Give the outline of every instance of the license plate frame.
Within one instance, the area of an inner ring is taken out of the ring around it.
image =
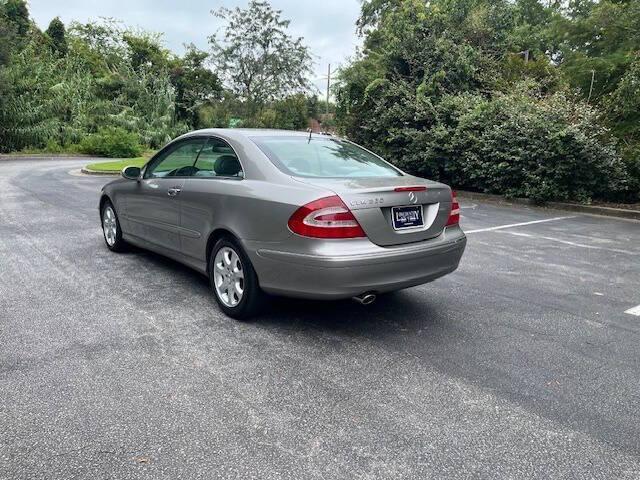
[[[391,208],[392,224],[393,228],[397,231],[413,229],[419,229],[424,227],[424,220],[423,205],[406,205],[404,206],[397,206]],[[414,216],[409,215],[405,216],[408,218],[402,218],[397,215],[399,213],[407,213],[412,211],[418,215],[414,218],[411,218]]]

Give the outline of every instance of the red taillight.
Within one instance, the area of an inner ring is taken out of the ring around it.
[[[456,192],[452,190],[452,199],[451,210],[446,226],[451,226],[459,224],[460,218],[460,207],[456,196]]]
[[[352,213],[338,196],[331,196],[311,202],[299,208],[291,217],[288,223],[290,230],[299,235],[307,237],[337,239],[365,237],[366,235]]]

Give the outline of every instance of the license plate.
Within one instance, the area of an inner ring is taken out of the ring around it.
[[[416,206],[410,206],[392,207],[392,212],[393,226],[395,230],[400,230],[404,229],[421,227],[424,225],[423,216],[423,212],[421,204]]]

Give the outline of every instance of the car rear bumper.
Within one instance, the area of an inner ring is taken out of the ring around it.
[[[447,228],[439,237],[423,242],[393,247],[381,247],[362,240],[356,249],[347,243],[337,242],[319,252],[282,251],[272,246],[245,245],[258,275],[261,287],[268,293],[294,297],[317,299],[335,299],[348,298],[367,292],[384,293],[430,282],[456,270],[466,246],[466,238],[460,227]]]

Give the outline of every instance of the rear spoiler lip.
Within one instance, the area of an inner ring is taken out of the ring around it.
[[[348,183],[352,179],[346,178],[324,178],[320,177],[316,178],[297,176],[288,176],[293,180],[302,184],[309,185],[318,188],[325,189],[341,196],[345,195],[347,196],[365,194],[380,194],[387,193],[391,194],[398,193],[409,193],[411,190],[401,191],[397,191],[398,188],[421,188],[415,191],[424,191],[433,193],[451,190],[451,187],[443,183],[432,181],[425,179],[423,183],[419,183],[421,179],[417,178],[412,179],[415,183],[411,182],[404,185],[400,181],[378,186],[354,186]],[[332,180],[338,180],[334,184]],[[353,179],[357,182],[358,179]]]
[[[401,187],[396,186],[386,187],[376,187],[353,190],[349,192],[354,194],[375,193],[406,193],[414,191],[435,191],[442,190],[445,188],[438,185],[428,186],[423,185],[419,186]]]

